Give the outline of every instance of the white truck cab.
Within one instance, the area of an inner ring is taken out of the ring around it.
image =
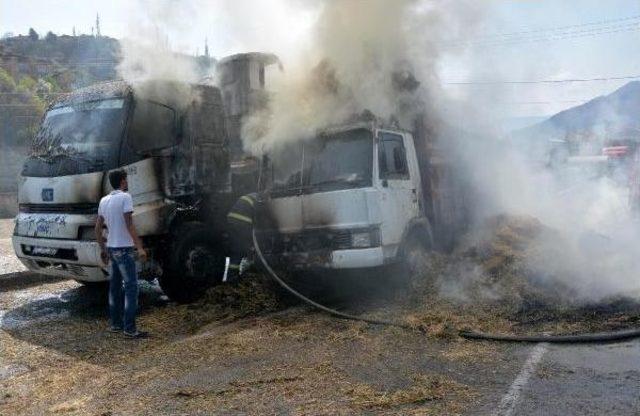
[[[108,267],[102,263],[94,229],[100,198],[112,190],[107,180],[109,171],[123,168],[128,174],[129,191],[134,203],[133,221],[150,259],[139,267],[139,277],[150,279],[157,277],[166,295],[179,302],[189,302],[198,298],[211,286],[221,282],[225,266],[227,229],[226,214],[239,196],[256,191],[257,163],[242,153],[241,120],[247,114],[262,107],[267,97],[266,68],[280,62],[273,54],[247,53],[228,57],[218,63],[219,85],[153,80],[130,85],[122,81],[105,82],[89,86],[60,97],[48,109],[33,142],[32,152],[24,163],[19,185],[19,212],[12,240],[15,253],[28,269],[42,274],[72,278],[84,284],[108,282]]]
[[[28,269],[42,274],[72,278],[84,284],[104,282],[109,278],[107,265],[102,263],[94,229],[100,198],[112,190],[108,182],[108,171],[125,169],[134,206],[133,221],[149,255],[149,260],[138,267],[139,276],[150,279],[158,277],[166,294],[179,301],[188,301],[198,296],[208,287],[219,282],[219,272],[225,264],[221,241],[202,237],[212,229],[222,236],[227,209],[235,199],[231,185],[223,106],[219,89],[208,85],[152,81],[135,88],[121,81],[91,85],[62,97],[50,106],[34,139],[32,152],[24,163],[19,185],[19,210],[12,240],[15,253]],[[178,92],[184,92],[185,104],[174,99]]]
[[[412,134],[397,128],[386,128],[370,121],[347,125],[323,131],[317,138],[288,147],[270,155],[272,176],[269,180],[268,198],[265,205],[270,222],[263,227],[261,239],[272,259],[287,267],[300,268],[357,269],[382,266],[400,261],[405,248],[410,241],[417,241],[426,246],[432,244],[431,230],[425,213],[420,171]]]

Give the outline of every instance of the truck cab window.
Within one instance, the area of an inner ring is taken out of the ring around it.
[[[165,105],[151,101],[140,100],[135,105],[132,125],[130,135],[130,140],[135,150],[141,153],[163,149],[177,144],[176,133],[176,127],[177,123],[175,110]]]
[[[378,160],[381,179],[409,179],[409,175],[406,157],[406,153],[401,135],[386,133],[381,133],[378,149]]]

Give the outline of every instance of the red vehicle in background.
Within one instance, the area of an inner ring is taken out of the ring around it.
[[[624,186],[631,185],[638,163],[638,143],[633,140],[617,140],[615,141],[610,141],[607,146],[602,148],[602,155],[607,158],[607,175],[619,184]]]

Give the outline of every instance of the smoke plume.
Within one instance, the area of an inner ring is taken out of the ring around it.
[[[640,271],[638,233],[631,231],[628,225],[634,223],[628,210],[627,185],[583,170],[578,172],[568,165],[556,170],[547,168],[544,163],[532,163],[534,155],[521,153],[493,122],[504,118],[504,105],[496,106],[492,102],[500,101],[501,91],[452,98],[441,89],[438,68],[445,56],[455,52],[446,46],[470,36],[490,7],[464,2],[381,1],[323,2],[313,33],[311,51],[284,78],[268,110],[255,115],[246,122],[244,131],[245,147],[254,152],[271,151],[287,142],[311,138],[318,129],[347,120],[351,115],[367,110],[382,118],[405,117],[410,120],[418,113],[426,113],[441,138],[448,135],[436,129],[445,128],[463,138],[463,145],[456,150],[457,169],[468,173],[478,200],[472,203],[477,226],[495,215],[529,215],[558,231],[557,238],[535,241],[537,255],[529,259],[529,266],[537,275],[571,288],[579,298],[594,300],[620,293],[629,294],[640,287],[636,277]],[[487,75],[491,66],[478,54],[471,52],[466,71],[469,77]]]
[[[163,102],[171,102],[178,108],[183,108],[193,99],[188,83],[196,83],[203,76],[199,73],[196,61],[192,56],[177,52],[185,47],[179,43],[173,46],[169,33],[173,31],[189,32],[189,22],[196,18],[196,5],[188,2],[160,1],[138,1],[131,3],[129,33],[121,42],[121,59],[117,69],[118,75],[130,85],[139,96],[149,99],[159,99]],[[158,82],[156,81],[170,81],[171,83]]]
[[[123,42],[123,60],[119,68],[120,75],[135,86],[146,80],[161,78],[195,82],[198,77],[193,64],[170,52],[163,29],[168,27],[189,30],[188,24],[195,19],[215,22],[237,52],[259,50],[278,53],[283,58],[285,72],[270,89],[275,91],[267,108],[244,119],[243,135],[245,150],[257,155],[276,150],[294,141],[311,139],[318,129],[340,123],[366,110],[384,119],[397,118],[401,124],[416,114],[426,114],[436,135],[445,126],[450,130],[446,136],[458,135],[465,143],[454,156],[459,170],[467,173],[477,198],[472,205],[477,223],[497,215],[529,215],[559,232],[559,239],[539,241],[541,254],[533,264],[541,276],[570,285],[584,298],[595,299],[622,291],[627,293],[639,286],[638,235],[634,232],[627,202],[628,188],[618,182],[567,167],[558,172],[547,169],[544,163],[531,163],[532,155],[517,151],[494,121],[504,119],[505,104],[500,89],[454,95],[443,89],[438,75],[445,60],[458,52],[466,54],[459,72],[471,79],[490,78],[498,82],[502,76],[510,79],[533,73],[533,69],[523,67],[516,75],[495,71],[496,63],[485,60],[481,53],[464,50],[464,40],[472,38],[492,6],[492,2],[454,1],[371,0],[313,1],[281,0],[257,7],[261,12],[245,11],[250,4],[244,1],[207,3],[194,0],[190,2],[144,2],[143,18],[138,17],[129,40]],[[300,22],[286,21],[289,16],[302,16],[312,22],[310,33],[302,33]],[[296,42],[290,39],[289,27],[294,28]]]
[[[404,115],[411,118],[411,112],[423,111],[423,103],[431,102],[439,93],[436,65],[442,53],[442,46],[447,39],[459,37],[470,28],[466,16],[470,16],[477,7],[471,2],[421,2],[409,0],[388,1],[372,0],[367,2],[355,1],[328,1],[321,3],[320,14],[313,28],[309,50],[299,54],[298,60],[291,65],[281,83],[274,88],[277,92],[268,110],[258,113],[246,121],[244,128],[245,147],[255,153],[267,151],[283,143],[312,137],[318,129],[343,122],[353,115],[367,110],[384,119]]]

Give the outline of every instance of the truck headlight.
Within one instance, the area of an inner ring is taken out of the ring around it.
[[[354,248],[367,248],[372,246],[372,239],[371,232],[367,231],[368,232],[360,232],[352,233],[351,238],[351,246]]]

